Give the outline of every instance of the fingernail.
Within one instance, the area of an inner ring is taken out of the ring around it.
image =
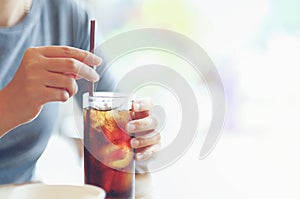
[[[136,159],[139,160],[141,160],[143,158],[143,154],[141,153],[137,153],[136,155]]]
[[[137,153],[136,156],[137,161],[138,160],[142,160],[147,159],[151,156],[152,152],[145,150],[147,151],[145,151],[142,153]]]
[[[144,122],[143,127],[151,126],[152,122],[152,118],[148,117],[144,119],[145,123]]]
[[[64,97],[65,99],[69,99],[70,98],[70,94],[66,91],[64,93]]]
[[[138,147],[140,142],[138,141],[140,140],[134,139],[131,140],[131,145],[133,148]]]
[[[90,64],[88,65],[96,66],[101,64],[102,60],[101,58],[94,54],[90,53],[86,58],[84,62]]]
[[[128,123],[127,126],[127,131],[130,131],[128,132],[135,130],[136,128],[136,126],[134,124],[130,123]]]
[[[134,103],[134,109],[135,111],[140,110],[140,106],[141,107],[139,103]]]
[[[93,57],[95,65],[100,65],[102,63],[102,59],[94,54],[93,53]]]
[[[93,78],[94,83],[95,82],[99,80],[100,79],[100,75],[99,77],[98,73],[94,72],[93,75],[94,73]]]

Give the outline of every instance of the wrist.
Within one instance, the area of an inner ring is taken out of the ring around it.
[[[13,105],[12,99],[9,94],[7,87],[4,88],[4,89],[0,91],[0,113],[3,117],[1,118],[0,133],[0,138],[8,132],[17,126],[18,126],[17,114],[14,113],[12,105]]]
[[[135,183],[135,198],[139,199],[140,198],[152,198],[153,189],[153,185],[151,175],[147,173],[143,174],[136,174]]]

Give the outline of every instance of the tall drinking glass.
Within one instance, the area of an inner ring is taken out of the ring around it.
[[[135,178],[135,164],[133,156],[133,150],[130,145],[131,136],[126,132],[125,127],[128,121],[132,119],[134,115],[134,111],[130,108],[131,106],[127,96],[119,93],[107,92],[95,92],[92,97],[87,93],[83,95],[84,121],[84,161],[85,183],[98,186],[106,190],[107,198],[132,199],[134,198]]]

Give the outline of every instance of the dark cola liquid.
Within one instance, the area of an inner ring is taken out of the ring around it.
[[[130,111],[118,111],[106,110],[104,111],[92,109],[84,109],[84,120],[85,124],[84,141],[84,161],[85,183],[98,186],[102,188],[106,191],[106,197],[109,198],[129,199],[134,198],[134,184],[135,180],[134,167],[133,151],[130,145],[130,140],[131,138],[124,130],[126,124],[130,118]]]

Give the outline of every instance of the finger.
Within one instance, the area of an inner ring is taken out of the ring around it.
[[[150,110],[153,106],[153,104],[150,98],[142,98],[140,99],[134,100],[134,111],[137,112],[148,110]]]
[[[146,111],[142,111],[134,112],[133,115],[132,119],[136,120],[137,119],[141,119],[149,116],[150,115],[150,111],[148,110],[144,110]]]
[[[161,146],[161,144],[156,144],[149,147],[145,147],[140,149],[137,149],[135,154],[134,156],[136,160],[140,161],[144,161],[149,159],[156,153],[160,150]]]
[[[156,128],[158,123],[156,119],[155,118],[150,116],[151,117],[148,117],[140,119],[130,121],[126,124],[126,128],[127,132],[132,133],[133,133],[137,134],[142,133],[146,131],[150,131],[155,129]]]
[[[52,59],[47,59],[46,64],[46,69],[51,72],[58,72],[60,73],[71,74],[76,77],[81,77],[93,82],[95,82],[99,80],[99,76],[96,71],[87,65],[73,58],[50,58]]]
[[[67,101],[70,97],[68,91],[64,89],[55,88],[51,87],[46,87],[41,91],[41,95],[42,97],[40,98],[41,104],[44,104],[48,102],[60,101],[63,102]]]
[[[63,89],[67,91],[69,96],[70,97],[74,95],[77,92],[78,88],[77,84],[74,78],[70,76],[58,73],[50,73],[47,76],[46,80],[45,78],[45,86],[48,87],[60,89]]]
[[[131,144],[132,148],[135,148],[136,149],[152,145],[157,144],[159,143],[161,139],[161,135],[159,133],[155,133],[157,134],[154,134],[154,136],[148,137],[144,137],[132,138],[131,140]]]
[[[77,80],[81,79],[82,77],[78,75],[71,73],[67,73],[69,72],[63,74],[68,75],[72,77]]]
[[[96,66],[100,65],[101,61],[101,58],[87,51],[72,47],[64,46],[48,46],[44,47],[37,47],[36,50],[38,50],[43,56],[51,58],[56,57],[73,58],[90,66]]]

